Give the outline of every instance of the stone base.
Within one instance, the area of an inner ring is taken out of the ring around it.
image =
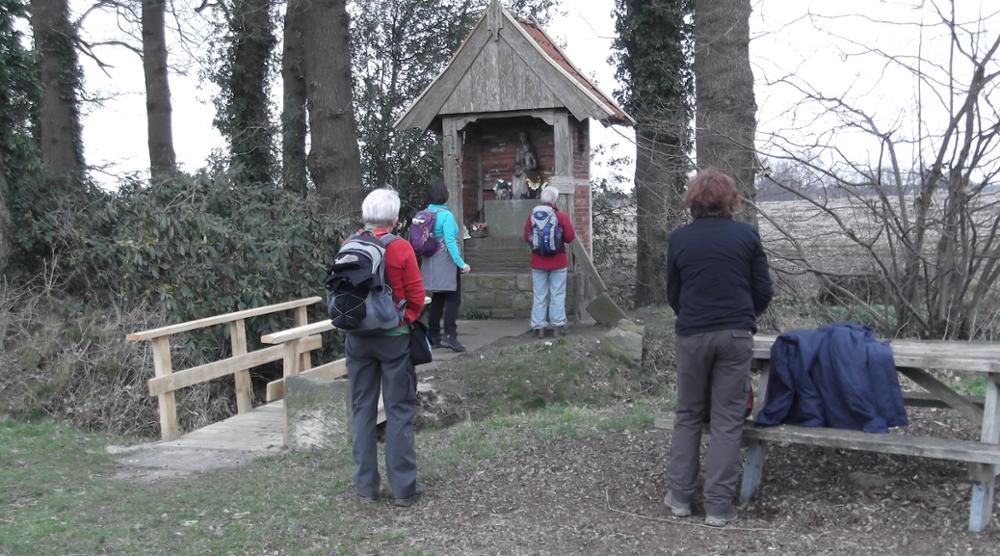
[[[345,379],[327,380],[298,375],[293,375],[284,379],[284,399],[286,423],[285,445],[292,451],[330,448],[344,441],[350,442],[350,424],[351,406],[349,382]]]
[[[462,303],[459,317],[470,318],[529,318],[531,313],[533,290],[531,274],[478,274],[474,272],[462,277]],[[578,278],[576,274],[570,273],[567,280],[566,307],[568,316],[576,314],[576,290]]]

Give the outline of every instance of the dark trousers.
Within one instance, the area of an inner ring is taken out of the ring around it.
[[[459,270],[456,280],[456,287],[455,291],[439,292],[433,292],[428,315],[428,330],[431,337],[436,339],[441,337],[441,320],[443,314],[444,320],[444,335],[457,335],[457,318],[459,307],[461,303],[461,274]]]
[[[738,481],[741,438],[745,416],[753,340],[749,330],[724,330],[677,337],[677,411],[671,443],[668,473],[669,488],[674,499],[681,502],[690,502],[697,488],[702,426],[709,415],[711,436],[705,458],[704,505],[707,513],[722,515],[731,512]]]
[[[416,378],[414,368],[410,361],[409,336],[359,336],[348,334],[346,342],[347,367],[352,397],[352,449],[355,465],[354,481],[359,496],[376,497],[379,491],[376,427],[380,387],[386,416],[385,457],[386,472],[393,496],[398,499],[413,496],[417,471],[412,421],[415,413],[416,393]]]

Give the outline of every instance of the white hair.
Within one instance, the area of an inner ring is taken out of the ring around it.
[[[557,187],[549,185],[543,188],[540,194],[540,200],[544,203],[550,203],[554,204],[557,202],[559,195],[559,191]]]
[[[398,218],[400,207],[400,199],[396,191],[389,188],[381,188],[374,190],[366,196],[362,204],[362,217],[364,224],[379,227],[386,227],[392,225]]]

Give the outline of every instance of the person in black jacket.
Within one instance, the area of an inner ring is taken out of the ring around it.
[[[691,211],[693,222],[677,229],[670,234],[667,261],[668,301],[676,315],[677,404],[668,471],[669,490],[663,501],[677,517],[689,516],[699,468],[699,449],[703,423],[710,416],[711,436],[705,462],[704,504],[707,526],[724,526],[736,516],[733,504],[738,478],[739,451],[748,395],[748,383],[756,318],[767,308],[773,293],[766,257],[757,231],[750,225],[733,220],[741,205],[733,178],[717,170],[705,170],[696,175],[689,185],[682,207]]]

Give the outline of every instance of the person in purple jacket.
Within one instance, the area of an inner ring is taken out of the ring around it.
[[[669,490],[663,500],[674,516],[683,517],[691,515],[691,501],[697,489],[701,433],[706,417],[710,417],[711,436],[706,454],[703,495],[707,526],[723,527],[735,517],[734,500],[738,480],[739,451],[748,395],[748,382],[757,317],[767,308],[773,293],[767,259],[757,232],[752,226],[732,219],[741,206],[733,178],[717,170],[706,170],[697,174],[690,183],[681,207],[690,210],[694,222],[676,229],[670,235],[667,259],[668,301],[676,315],[677,404],[668,471]]]

